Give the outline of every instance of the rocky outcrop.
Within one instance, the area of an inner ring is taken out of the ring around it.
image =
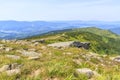
[[[70,41],[68,42],[62,42],[50,44],[47,46],[54,47],[60,48],[63,47],[70,47],[70,46],[73,42],[74,41]]]
[[[22,65],[16,64],[18,63],[12,63],[14,64],[4,65],[4,66],[0,68],[0,72],[3,73],[1,72],[6,72],[8,76],[15,75],[15,74],[19,74],[20,73],[20,69]]]
[[[75,41],[71,44],[69,45],[75,47],[80,48],[89,49],[90,45],[90,43],[88,42],[83,42]]]
[[[90,43],[88,42],[84,42],[74,41],[71,41],[67,42],[62,42],[50,44],[48,46],[60,48],[65,47],[75,47],[80,48],[89,49],[90,45]]]

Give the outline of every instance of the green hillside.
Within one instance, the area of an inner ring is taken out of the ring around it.
[[[113,38],[119,38],[120,40],[120,36],[108,30],[105,30],[94,27],[88,27],[90,28],[85,28],[75,29],[75,30],[88,32],[96,34],[102,36]]]
[[[90,27],[92,28],[86,28],[72,29],[56,31],[50,32],[41,36],[37,36],[29,38],[30,39],[46,39],[46,43],[48,44],[49,43],[59,42],[63,41],[61,42],[68,41],[75,41],[86,42],[90,42],[91,44],[91,48],[89,49],[97,53],[104,54],[120,54],[119,51],[120,53],[120,36],[113,33],[107,30],[97,29],[99,28]]]

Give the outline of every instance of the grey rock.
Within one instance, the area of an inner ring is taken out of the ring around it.
[[[19,65],[18,63],[14,63],[9,65],[9,70],[15,69],[19,69],[22,65]]]
[[[21,70],[19,69],[15,69],[11,70],[7,70],[6,72],[8,76],[17,75],[15,74],[20,74],[21,72]]]
[[[120,56],[117,56],[113,58],[113,61],[120,62]]]
[[[0,68],[0,72],[8,71],[9,70],[18,69],[22,66],[17,64],[18,63],[12,63],[14,64],[4,65],[4,66]]]
[[[70,46],[73,42],[74,41],[71,41],[67,42],[62,42],[50,44],[47,46],[54,47],[58,47],[56,48],[63,47],[70,47]]]
[[[22,50],[24,51],[18,51],[23,55],[28,57],[32,57],[41,56],[41,53],[39,53],[32,51],[28,51]]]
[[[90,43],[88,42],[83,42],[75,41],[71,44],[69,45],[75,47],[80,48],[89,49],[90,45]]]
[[[20,59],[20,56],[12,55],[6,55],[6,57],[17,60]]]
[[[82,74],[86,75],[87,79],[88,77],[89,79],[93,77],[94,73],[93,71],[87,68],[84,68],[80,69],[76,69],[75,74],[77,76],[81,74]]]

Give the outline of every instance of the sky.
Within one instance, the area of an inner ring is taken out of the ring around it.
[[[27,21],[32,21],[39,20],[50,21],[67,20],[82,20],[86,21],[90,20],[105,21],[120,21],[120,0],[0,0],[0,20],[10,20]]]

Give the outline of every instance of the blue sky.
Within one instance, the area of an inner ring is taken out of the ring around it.
[[[0,20],[18,20],[22,21],[22,20],[26,21],[43,20],[47,21],[60,20],[91,20],[108,21],[120,21],[120,0],[0,0]]]

